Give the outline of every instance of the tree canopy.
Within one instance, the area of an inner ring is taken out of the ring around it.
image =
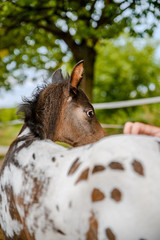
[[[152,34],[153,30],[156,25],[157,21],[160,17],[159,12],[160,2],[152,0],[143,1],[139,0],[122,1],[124,0],[82,0],[78,1],[72,0],[21,0],[3,0],[0,4],[0,55],[1,59],[0,64],[0,86],[4,86],[8,89],[11,85],[9,76],[15,77],[19,82],[23,82],[24,78],[21,71],[17,71],[17,69],[27,69],[34,66],[37,69],[46,69],[52,71],[64,62],[69,62],[72,64],[84,58],[86,65],[86,76],[87,80],[83,86],[89,97],[92,98],[92,92],[94,77],[94,66],[97,53],[95,46],[99,40],[104,38],[109,39],[116,37],[124,30],[135,36],[143,35],[145,33]],[[145,21],[148,16],[155,19],[149,25],[145,25]],[[142,33],[138,27],[143,23],[143,28]]]
[[[95,66],[95,85],[93,91],[93,98],[94,102],[109,102],[140,98],[160,96],[160,59],[155,59],[155,49],[152,42],[149,41],[142,45],[142,40],[128,38],[123,35],[113,40],[103,40],[96,45],[97,55]],[[160,126],[160,103],[158,104],[153,104],[116,109],[97,110],[98,119],[103,123],[112,124],[123,124],[127,121],[140,121]],[[112,129],[111,133],[113,133]]]
[[[96,46],[97,54],[96,62],[95,67],[95,76],[94,99],[95,102],[101,102],[120,101],[130,99],[139,98],[152,97],[160,95],[160,60],[155,60],[155,49],[152,42],[152,46],[147,40],[144,46],[140,43],[143,41],[129,38],[125,36],[121,35],[120,37],[112,41],[107,40],[103,40]],[[141,47],[137,47],[137,45],[142,45]]]

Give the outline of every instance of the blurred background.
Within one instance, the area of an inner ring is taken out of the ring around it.
[[[160,96],[160,0],[155,0],[80,0],[79,1],[69,0],[1,0],[0,5],[0,147],[0,158],[2,159],[7,147],[17,135],[22,123],[17,122],[18,118],[16,114],[18,104],[22,102],[22,96],[30,97],[34,88],[50,77],[54,70],[61,67],[64,73],[69,72],[78,61],[84,59],[85,63],[85,74],[82,86],[85,92],[93,103],[111,102],[137,99]],[[126,121],[140,121],[160,126],[160,103],[123,108],[96,110],[98,118],[101,123],[116,125],[114,129],[112,126],[107,129],[108,134],[122,133],[122,127]]]

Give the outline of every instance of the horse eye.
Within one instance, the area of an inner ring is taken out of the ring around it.
[[[87,116],[91,118],[95,117],[94,116],[94,111],[92,110],[88,110],[87,112]]]

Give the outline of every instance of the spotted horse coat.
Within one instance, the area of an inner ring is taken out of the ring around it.
[[[24,145],[25,141],[19,141],[17,145],[18,151],[14,150],[14,158],[2,171],[0,179],[0,224],[8,239],[67,240],[160,240],[160,158],[159,139],[147,136],[118,135],[105,138],[96,143],[83,146],[71,149],[66,149],[57,145],[49,140],[35,140],[29,145]]]

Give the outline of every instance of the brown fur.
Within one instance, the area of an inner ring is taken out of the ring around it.
[[[48,85],[43,86],[42,88],[38,88],[35,94],[33,94],[32,100],[25,99],[23,104],[22,104],[18,112],[23,114],[26,126],[30,128],[31,132],[35,138],[44,139],[50,139],[54,141],[60,141],[65,142],[73,146],[77,146],[86,144],[94,142],[105,136],[104,131],[98,122],[95,115],[92,119],[87,116],[87,111],[92,111],[94,112],[93,108],[84,92],[78,88],[78,86],[82,78],[83,72],[83,61],[77,64],[73,70],[70,78],[64,79],[60,71],[57,70],[53,76],[52,83]]]

